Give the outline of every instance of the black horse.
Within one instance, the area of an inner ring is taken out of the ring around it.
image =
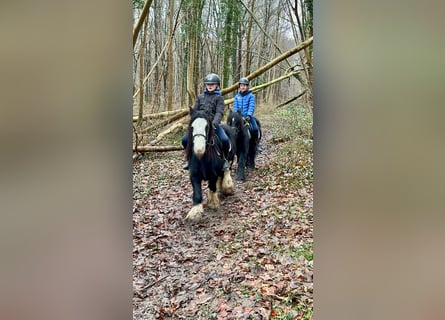
[[[234,161],[234,159],[237,153],[237,143],[236,138],[237,140],[237,134],[235,129],[227,124],[220,124],[220,125],[225,132],[229,139],[231,146],[231,147],[226,157],[231,167]]]
[[[193,207],[186,216],[186,220],[197,221],[201,219],[203,213],[202,196],[202,181],[208,181],[208,207],[212,209],[219,209],[220,203],[217,191],[221,191],[224,195],[234,194],[234,185],[230,174],[230,170],[223,170],[223,165],[224,161],[222,144],[215,134],[212,123],[204,112],[191,109],[190,114],[191,118],[188,130],[188,142],[186,150],[186,154],[189,161],[190,180],[193,188]]]
[[[261,126],[260,121],[255,117],[258,127],[258,133],[257,137],[253,132],[250,123],[242,117],[240,112],[235,112],[231,111],[227,118],[227,124],[236,130],[236,154],[238,163],[237,176],[237,180],[245,181],[245,168],[247,167],[251,169],[255,169],[255,161],[258,149],[258,145],[262,135]]]

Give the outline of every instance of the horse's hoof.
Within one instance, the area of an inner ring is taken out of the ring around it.
[[[198,222],[201,220],[204,209],[202,204],[194,205],[187,215],[185,219],[188,221],[193,222]]]
[[[218,209],[220,205],[220,201],[218,197],[217,192],[213,192],[210,190],[208,190],[208,207],[211,209],[216,210]]]
[[[230,195],[234,194],[235,189],[234,184],[229,171],[225,171],[224,176],[222,182],[222,191],[224,195]]]

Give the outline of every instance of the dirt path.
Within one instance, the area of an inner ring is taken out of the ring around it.
[[[192,190],[187,171],[182,170],[182,152],[150,154],[134,165],[133,256],[134,274],[134,319],[282,319],[309,319],[312,308],[312,189],[305,187],[294,187],[285,183],[294,178],[293,163],[282,167],[276,164],[285,164],[290,159],[277,159],[277,151],[281,146],[273,143],[273,129],[265,120],[263,124],[264,134],[256,164],[257,169],[247,174],[247,182],[241,183],[235,180],[236,173],[232,168],[232,176],[236,185],[236,195],[222,198],[220,210],[214,212],[206,207],[202,222],[196,225],[185,223],[184,218],[191,206]],[[203,193],[206,202],[206,186]]]

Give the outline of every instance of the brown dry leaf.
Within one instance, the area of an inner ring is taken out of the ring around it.
[[[199,295],[195,300],[196,304],[200,305],[201,304],[207,303],[209,301],[213,298],[213,295],[209,294],[201,294],[203,295]]]
[[[275,269],[275,266],[272,264],[265,264],[264,266],[266,270],[271,271]]]
[[[278,289],[274,286],[269,286],[265,287],[262,287],[260,290],[261,293],[266,296],[271,295],[276,295],[276,289]]]

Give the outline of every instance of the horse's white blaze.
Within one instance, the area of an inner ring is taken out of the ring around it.
[[[206,130],[207,122],[205,119],[201,118],[196,118],[191,125],[193,129],[193,142],[194,146],[193,147],[193,151],[196,155],[199,158],[203,156],[205,152],[206,142]]]
[[[198,222],[201,220],[203,212],[204,212],[203,206],[202,204],[198,204],[198,205],[193,206],[189,212],[186,217],[186,221],[187,220],[194,222]]]

